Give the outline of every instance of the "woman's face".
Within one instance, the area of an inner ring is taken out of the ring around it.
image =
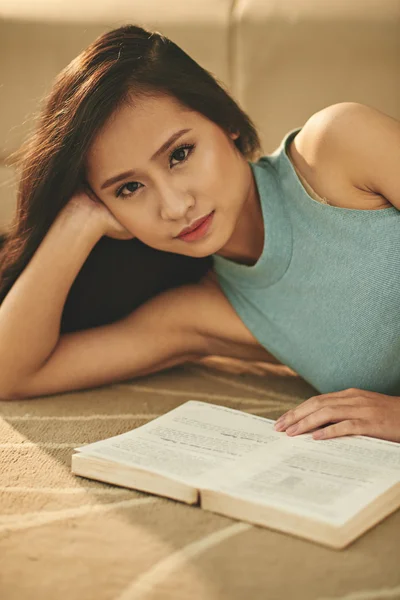
[[[202,257],[218,252],[229,242],[239,221],[240,214],[252,191],[252,176],[249,164],[233,143],[238,134],[228,135],[218,126],[202,115],[181,106],[175,99],[168,96],[142,100],[137,107],[125,105],[111,117],[94,141],[87,156],[86,173],[88,183],[97,196],[125,228],[144,243],[156,249],[196,257]],[[207,231],[202,237],[192,240],[176,237],[196,220],[213,212]],[[168,147],[162,148],[169,139]]]

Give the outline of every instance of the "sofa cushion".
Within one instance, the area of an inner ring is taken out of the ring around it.
[[[396,0],[354,0],[350,2],[333,0],[244,0],[236,4],[233,14],[232,37],[232,88],[236,97],[251,116],[260,130],[264,154],[270,153],[275,149],[287,131],[302,126],[313,113],[331,104],[346,101],[360,102],[374,107],[400,120],[400,3]]]

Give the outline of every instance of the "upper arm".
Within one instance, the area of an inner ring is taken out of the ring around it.
[[[24,398],[98,386],[143,375],[169,367],[206,354],[205,337],[196,324],[194,308],[198,294],[196,284],[168,290],[151,299],[124,318],[114,323],[82,331],[62,335],[53,352],[42,367],[19,386],[12,395],[13,398]]]
[[[341,174],[357,188],[379,194],[400,210],[400,122],[376,109],[365,105],[353,102],[343,102],[328,107],[314,114],[307,122],[301,132],[305,140],[309,140],[310,149],[307,154],[311,163],[326,165],[329,169]]]

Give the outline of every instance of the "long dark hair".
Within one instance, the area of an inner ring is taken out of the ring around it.
[[[0,304],[28,263],[57,215],[84,180],[85,157],[97,133],[114,111],[132,99],[166,94],[179,100],[181,104],[207,117],[227,132],[236,131],[240,134],[234,143],[247,160],[255,160],[261,152],[259,137],[253,123],[214,76],[199,65],[173,42],[161,34],[133,25],[126,25],[101,35],[59,73],[38,117],[36,130],[9,159],[16,165],[19,178],[16,213],[9,229],[0,241]],[[121,318],[154,295],[168,288],[199,280],[212,264],[211,256],[199,259],[152,249],[137,240],[116,240],[104,236],[95,246],[72,285],[63,312],[61,331],[66,332],[105,324]]]

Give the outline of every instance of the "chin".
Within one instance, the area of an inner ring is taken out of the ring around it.
[[[215,253],[213,249],[210,250],[208,249],[199,249],[201,248],[191,250],[189,247],[185,252],[180,251],[175,253],[184,255],[189,257],[196,258],[200,259],[205,258]]]

